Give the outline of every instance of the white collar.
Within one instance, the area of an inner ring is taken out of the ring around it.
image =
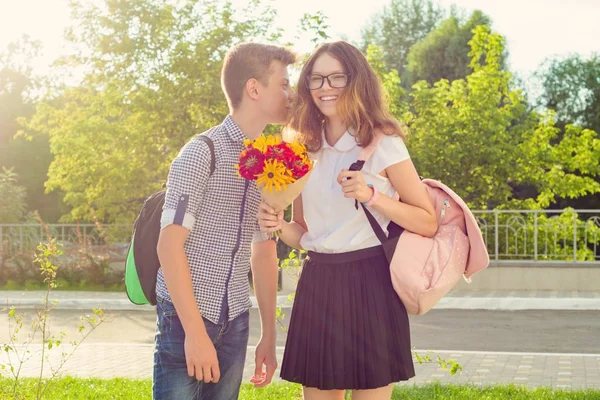
[[[338,151],[343,152],[347,152],[353,149],[358,145],[354,136],[347,130],[337,142],[332,146],[327,142],[324,130],[322,132],[322,139],[323,149],[332,148]]]

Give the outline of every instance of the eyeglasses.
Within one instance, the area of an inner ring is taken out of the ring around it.
[[[343,88],[347,86],[349,78],[349,75],[344,73],[333,73],[326,76],[316,74],[308,75],[306,83],[310,90],[315,90],[320,89],[323,85],[326,78],[328,83],[331,88]]]

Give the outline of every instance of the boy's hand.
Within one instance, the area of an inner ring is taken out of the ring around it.
[[[188,375],[191,377],[195,376],[198,381],[203,381],[206,383],[217,383],[220,378],[220,372],[216,350],[209,336],[205,332],[193,335],[186,335],[185,339],[184,346]]]
[[[264,387],[271,383],[274,374],[277,367],[277,362],[275,348],[275,340],[268,340],[261,338],[255,350],[255,372],[250,381],[254,384],[255,387]],[[266,365],[266,372],[263,371],[263,365]]]

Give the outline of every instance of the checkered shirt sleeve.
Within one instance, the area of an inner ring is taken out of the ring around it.
[[[172,163],[168,176],[167,187],[161,222],[161,229],[172,224],[180,225],[191,231],[194,227],[200,205],[203,200],[205,190],[210,173],[211,153],[207,144],[196,138],[186,144]]]

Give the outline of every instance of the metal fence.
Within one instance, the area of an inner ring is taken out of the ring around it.
[[[83,249],[92,253],[105,252],[118,253],[114,256],[124,255],[130,239],[132,226],[123,224],[98,225],[92,224],[0,224],[0,261],[4,257],[16,254],[33,253],[40,242],[47,241],[49,237],[55,238],[66,250],[75,248]]]
[[[491,259],[499,262],[521,260],[541,262],[547,261],[582,262],[600,261],[600,209],[594,210],[481,210],[473,211],[481,229]],[[89,250],[111,248],[111,252],[115,257],[120,254],[124,256],[131,233],[131,225],[58,224],[50,224],[44,227],[37,224],[0,224],[0,259],[5,255],[33,251],[39,243],[51,235],[66,247],[77,247]]]
[[[591,262],[600,260],[600,210],[492,210],[486,211],[478,210],[473,212],[481,229],[491,259],[498,261],[509,260],[550,261]]]

